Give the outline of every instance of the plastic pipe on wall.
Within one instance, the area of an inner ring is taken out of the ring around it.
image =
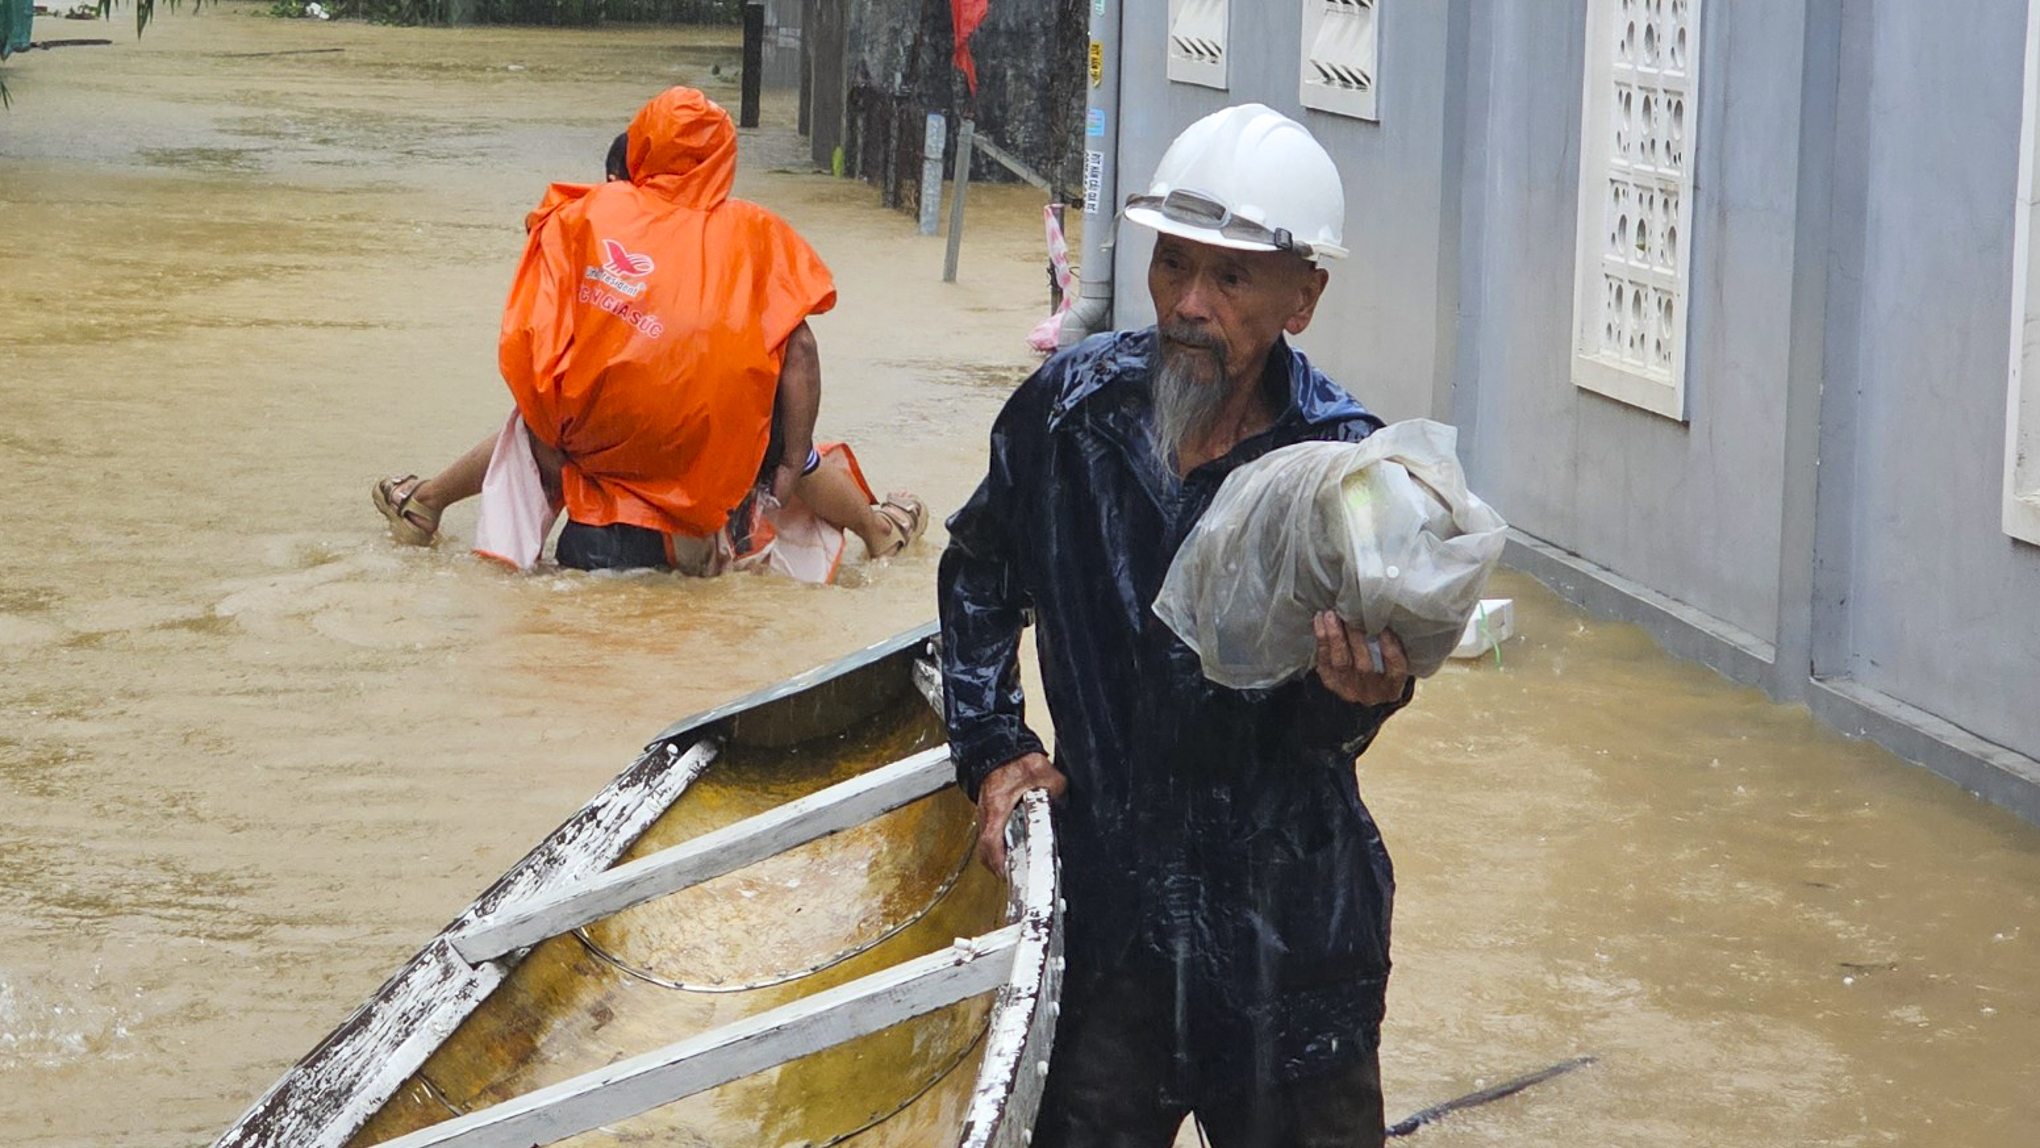
[[[1121,0],[1092,0],[1086,79],[1090,85],[1085,129],[1084,216],[1080,294],[1060,327],[1059,344],[1065,348],[1108,326],[1112,318],[1113,284],[1112,243],[1118,198],[1116,172],[1120,93]]]

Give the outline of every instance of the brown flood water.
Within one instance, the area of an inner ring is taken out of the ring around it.
[[[37,38],[111,34],[117,45],[31,54],[6,65],[15,108],[0,116],[0,458],[10,478],[0,496],[0,972],[0,1125],[7,1143],[40,1146],[205,1144],[459,908],[675,719],[927,619],[939,537],[836,588],[767,579],[511,577],[449,545],[428,553],[392,547],[364,495],[375,474],[433,468],[498,425],[508,404],[493,369],[494,332],[526,211],[547,180],[595,177],[606,142],[641,99],[669,82],[693,82],[734,103],[734,43],[726,30],[412,30],[294,21],[211,7],[165,18],[138,43],[124,29],[39,20]],[[1391,1116],[1584,1052],[1599,1064],[1420,1133],[1429,1145],[2040,1145],[2040,832],[1878,751],[1662,654],[1636,629],[1588,620],[1517,575],[1501,576],[1525,632],[1493,663],[1449,666],[1366,758],[1362,785],[1400,862],[1397,962],[1383,1063]],[[869,188],[808,174],[783,100],[745,146],[739,189],[799,225],[838,272],[843,304],[816,324],[825,360],[824,433],[853,440],[877,485],[918,489],[941,517],[969,493],[997,404],[1033,361],[1020,341],[1044,306],[1037,200],[1004,188],[977,195],[961,285],[939,283],[942,244],[877,206]],[[463,541],[473,513],[454,511],[448,532]]]

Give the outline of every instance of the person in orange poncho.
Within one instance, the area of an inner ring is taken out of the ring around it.
[[[372,496],[399,541],[429,544],[445,506],[503,484],[568,515],[556,552],[561,564],[586,568],[664,565],[708,574],[759,559],[777,539],[814,539],[816,529],[856,532],[872,555],[894,554],[922,532],[926,511],[911,494],[875,501],[847,447],[812,445],[820,382],[818,351],[806,319],[834,305],[833,278],[810,247],[787,223],[759,206],[728,197],[735,175],[736,134],[728,114],[697,90],[675,87],[648,102],[625,132],[628,179],[593,185],[554,184],[527,220],[528,242],[505,309],[498,362],[518,408],[509,426],[430,479],[392,478],[377,482]],[[504,554],[483,545],[495,495],[486,493],[478,549],[520,567],[536,554]],[[831,555],[822,563],[776,563],[801,576],[825,581],[836,569]]]

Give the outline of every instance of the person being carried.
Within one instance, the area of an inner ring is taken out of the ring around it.
[[[911,493],[874,498],[847,446],[812,441],[820,397],[820,355],[807,319],[834,306],[833,278],[812,249],[787,223],[758,205],[732,198],[737,138],[729,114],[697,90],[675,87],[647,102],[625,132],[622,171],[612,153],[602,185],[554,184],[527,221],[528,239],[504,312],[498,365],[518,407],[504,428],[428,479],[409,475],[378,480],[370,494],[398,542],[429,545],[447,506],[482,494],[476,550],[522,569],[532,564],[558,510],[567,514],[555,554],[562,565],[579,568],[670,567],[701,575],[766,564],[815,582],[833,578],[848,531],[876,558],[898,553],[923,531],[927,512]]]
[[[1066,982],[1033,1148],[1168,1146],[1193,1112],[1216,1148],[1378,1146],[1385,1136],[1377,1050],[1389,966],[1390,860],[1357,788],[1355,758],[1414,690],[1401,643],[1385,632],[1377,668],[1359,631],[1328,611],[1314,616],[1315,670],[1271,690],[1229,690],[1202,677],[1199,660],[1151,610],[1174,556],[1231,471],[1274,450],[1308,440],[1359,441],[1383,424],[1285,342],[1308,327],[1328,279],[1319,261],[1342,254],[1344,194],[1335,164],[1303,126],[1260,104],[1229,108],[1190,125],[1166,150],[1148,193],[1128,198],[1126,219],[1158,232],[1146,283],[1158,326],[1095,336],[1049,360],[1013,394],[992,428],[989,473],[951,522],[938,580],[947,725],[960,786],[979,804],[979,858],[1002,867],[1006,823],[1023,791],[1042,788],[1055,800],[1066,909]],[[1026,722],[1017,661],[1021,630],[1032,621],[1056,743],[1053,763]]]

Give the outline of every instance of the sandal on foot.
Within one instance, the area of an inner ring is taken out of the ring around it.
[[[416,475],[381,478],[374,484],[371,494],[372,502],[388,521],[390,531],[394,539],[401,544],[420,546],[430,545],[435,538],[439,520],[439,512],[415,500],[417,489],[422,484]],[[409,487],[399,494],[397,489],[408,483]]]
[[[912,494],[895,491],[874,508],[890,524],[897,541],[877,556],[883,558],[899,554],[922,535],[926,528],[928,515],[924,504]]]

